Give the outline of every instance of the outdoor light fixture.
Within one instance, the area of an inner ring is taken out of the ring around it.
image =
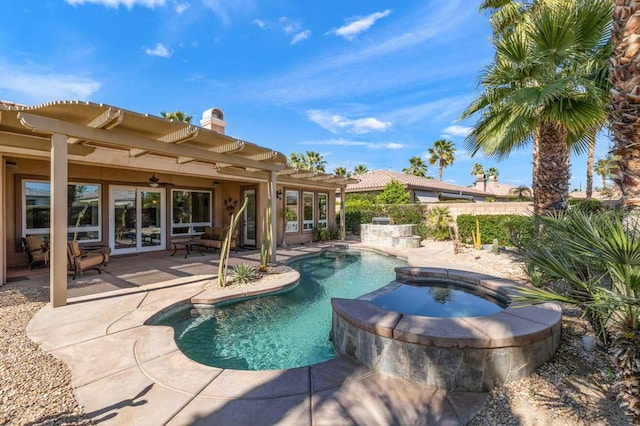
[[[218,181],[213,181],[213,186],[214,188],[219,186],[220,184],[220,182]]]
[[[277,189],[276,194],[277,199],[282,199],[283,194],[282,190],[278,190]]]

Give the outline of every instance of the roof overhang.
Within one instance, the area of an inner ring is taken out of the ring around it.
[[[186,166],[194,170],[210,170],[213,175],[226,175],[241,178],[267,180],[271,172],[276,172],[278,181],[332,188],[343,187],[358,180],[326,174],[287,168],[285,155],[277,151],[197,126],[152,115],[142,114],[108,105],[76,101],[58,101],[31,107],[8,103],[0,103],[0,148],[4,146],[22,152],[39,152],[46,156],[51,149],[51,135],[62,134],[67,136],[69,154],[75,161],[97,163],[103,151],[112,157],[114,152],[120,152],[121,157],[130,159],[119,163],[129,165],[135,158],[146,157],[163,160],[157,164],[172,161],[180,170]]]

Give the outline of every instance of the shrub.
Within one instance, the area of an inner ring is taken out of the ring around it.
[[[233,282],[238,283],[247,283],[258,280],[261,276],[259,270],[255,266],[248,264],[244,263],[240,263],[232,268],[231,278]]]
[[[512,215],[472,215],[467,214],[458,216],[456,221],[458,232],[462,242],[472,242],[472,236],[476,231],[476,219],[479,223],[481,232],[481,244],[491,244],[496,238],[501,245],[515,245],[516,242],[523,239],[529,239],[533,234],[533,218],[528,216]]]

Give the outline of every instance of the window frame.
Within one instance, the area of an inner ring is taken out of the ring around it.
[[[213,202],[214,192],[209,190],[193,189],[189,189],[171,188],[170,197],[171,202],[170,207],[170,236],[173,237],[188,236],[199,235],[203,233],[202,231],[195,231],[194,228],[201,227],[208,227],[213,226],[214,221]],[[173,196],[175,192],[204,193],[209,194],[209,221],[201,222],[179,223],[174,223],[174,198]],[[187,233],[175,233],[173,229],[180,228],[184,228],[187,227],[190,229]]]
[[[302,199],[303,213],[302,221],[303,225],[303,232],[312,232],[315,227],[316,208],[315,203],[315,192],[303,191]],[[307,219],[305,216],[307,211],[306,209],[307,205],[307,196],[311,197],[310,201],[310,205],[311,219]]]
[[[323,193],[319,192],[317,195],[318,201],[317,205],[318,211],[318,219],[317,221],[319,229],[328,228],[329,212],[329,193]],[[326,207],[325,215],[325,219],[321,219],[321,200],[323,197],[325,200],[325,209]]]
[[[87,226],[71,226],[67,223],[67,240],[70,241],[74,239],[70,236],[78,233],[93,232],[97,232],[97,238],[82,240],[82,242],[102,242],[102,225],[103,221],[102,200],[102,184],[93,182],[83,182],[71,181],[67,183],[67,187],[72,185],[77,186],[83,185],[88,186],[93,186],[97,187],[97,207],[98,221],[97,225]],[[21,180],[22,195],[21,196],[22,219],[21,230],[23,238],[28,235],[37,235],[50,236],[51,232],[51,227],[45,228],[27,228],[27,186],[29,183],[42,184],[47,184],[49,187],[49,224],[51,221],[51,181],[43,179],[31,179],[25,178]],[[69,209],[67,209],[67,220],[69,217]]]
[[[299,190],[294,190],[289,189],[285,190],[284,203],[283,201],[284,206],[283,211],[292,210],[296,213],[296,220],[288,220],[285,213],[285,233],[299,233],[300,228],[299,225],[300,216],[299,212],[300,198],[299,196],[300,194]],[[295,204],[288,204],[289,196],[290,195],[295,198]]]

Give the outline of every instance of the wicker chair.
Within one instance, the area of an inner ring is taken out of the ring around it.
[[[49,248],[44,242],[41,235],[29,235],[22,239],[23,249],[26,254],[27,254],[29,263],[29,269],[32,270],[35,263],[43,263],[47,266],[49,259]]]
[[[73,280],[79,275],[82,276],[85,270],[97,270],[100,275],[102,268],[109,260],[109,256],[106,252],[100,251],[85,252],[80,247],[77,241],[70,241],[68,244],[68,267],[70,272],[73,272]]]

